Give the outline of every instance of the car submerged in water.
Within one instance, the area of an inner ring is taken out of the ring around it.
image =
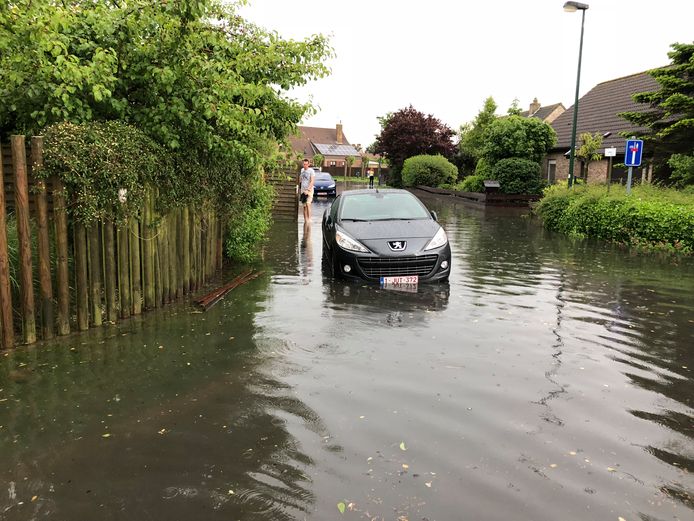
[[[336,183],[333,177],[329,173],[320,171],[316,171],[314,179],[314,196],[325,195],[329,197],[336,197]]]
[[[434,212],[430,212],[418,197],[406,190],[390,189],[344,191],[325,212],[322,220],[323,258],[333,276],[362,279],[396,289],[415,288],[419,282],[447,281],[450,274],[451,252],[446,233],[438,222]]]

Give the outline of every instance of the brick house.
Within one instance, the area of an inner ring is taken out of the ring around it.
[[[566,110],[562,103],[558,103],[542,107],[537,98],[534,98],[527,111],[522,112],[520,115],[524,117],[535,117],[546,123],[550,124]]]
[[[590,162],[587,171],[583,163],[575,157],[574,176],[595,183],[606,182],[610,165],[624,163],[626,138],[619,134],[635,132],[643,129],[634,126],[617,114],[624,112],[648,110],[648,105],[637,103],[631,98],[633,94],[658,90],[659,86],[653,77],[646,72],[636,74],[600,83],[579,99],[579,106],[576,137],[576,149],[581,147],[580,137],[582,133],[601,134],[603,138],[603,148],[598,151],[602,156],[603,160]],[[570,149],[573,120],[573,106],[556,118],[551,124],[557,135],[557,145],[547,155],[543,169],[545,178],[549,183],[568,178]],[[633,169],[634,179],[651,180],[652,171],[648,158],[647,147],[644,151],[642,167]],[[623,182],[626,178],[626,170],[612,166],[612,182]],[[616,147],[616,155],[611,162],[605,156],[605,148]]]
[[[324,157],[323,165],[314,165],[329,170],[344,169],[345,161],[348,156],[353,156],[355,160],[352,166],[356,168],[361,168],[361,153],[355,146],[351,145],[344,134],[342,124],[338,124],[333,128],[298,126],[298,135],[290,137],[290,142],[293,152],[300,157],[299,162],[304,158],[308,158],[313,166],[313,156],[321,153]]]

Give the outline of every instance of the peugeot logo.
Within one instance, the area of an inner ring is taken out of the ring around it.
[[[388,241],[388,245],[392,251],[402,251],[406,249],[406,241]]]

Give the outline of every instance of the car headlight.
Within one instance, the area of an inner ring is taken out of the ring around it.
[[[329,185],[328,186],[329,189],[334,188],[335,188],[335,183],[333,183]]]
[[[425,251],[437,248],[443,246],[448,242],[446,233],[441,226],[438,231],[425,248]]]
[[[339,246],[344,249],[349,251],[353,251],[365,253],[369,253],[369,250],[357,241],[353,239],[343,232],[339,231],[336,231],[336,241]]]

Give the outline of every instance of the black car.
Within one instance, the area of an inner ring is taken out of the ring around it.
[[[333,177],[327,172],[315,171],[314,184],[314,196],[325,195],[329,197],[336,197],[336,183]]]
[[[435,213],[429,211],[415,195],[405,190],[386,189],[382,190],[355,190],[342,193],[325,212],[322,223],[323,247],[324,260],[333,275],[351,278],[359,278],[385,285],[410,286],[426,281],[446,281],[450,276],[451,253],[446,234],[437,221]]]

